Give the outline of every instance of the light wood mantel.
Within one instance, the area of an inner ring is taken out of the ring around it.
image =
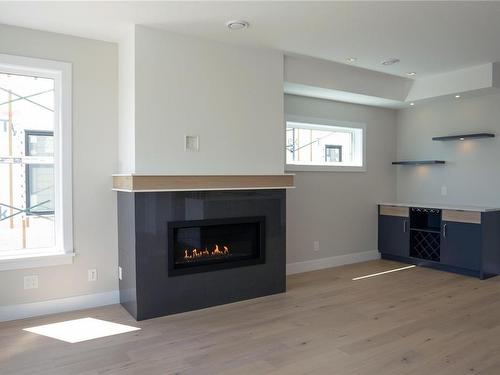
[[[294,174],[270,175],[147,175],[125,174],[113,175],[113,190],[117,191],[134,192],[177,191],[193,191],[216,190],[243,190],[266,189],[285,189],[294,187]]]

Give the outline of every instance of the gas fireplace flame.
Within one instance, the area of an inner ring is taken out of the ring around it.
[[[231,254],[228,246],[222,245],[222,250],[217,243],[215,244],[213,249],[209,249],[206,247],[203,249],[199,249],[195,248],[191,250],[187,249],[184,250],[184,260],[188,260],[197,258],[223,256]]]

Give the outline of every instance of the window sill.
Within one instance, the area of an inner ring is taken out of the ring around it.
[[[366,166],[351,166],[347,165],[343,166],[338,165],[334,166],[326,165],[304,165],[292,164],[288,164],[284,167],[286,172],[298,172],[302,171],[311,172],[366,172]]]
[[[0,255],[0,271],[34,268],[54,266],[72,264],[75,253],[69,253],[53,252],[51,253],[39,253],[37,254],[33,253],[20,256],[4,256]]]

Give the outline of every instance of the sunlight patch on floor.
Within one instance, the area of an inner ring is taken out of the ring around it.
[[[72,320],[22,329],[25,331],[49,337],[70,343],[75,343],[120,334],[140,330],[140,328],[135,327],[92,318],[84,318],[80,319]]]
[[[369,278],[378,276],[390,273],[401,271],[409,269],[416,267],[415,265],[410,265],[412,266],[409,266],[393,269],[390,270],[377,273],[366,275],[358,277],[351,279],[354,281]]]

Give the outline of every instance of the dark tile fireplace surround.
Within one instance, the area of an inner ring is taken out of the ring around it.
[[[123,268],[120,283],[120,303],[138,320],[146,319],[283,292],[286,288],[285,277],[285,203],[286,193],[284,189],[265,189],[261,190],[236,190],[153,192],[118,192],[119,265]]]

